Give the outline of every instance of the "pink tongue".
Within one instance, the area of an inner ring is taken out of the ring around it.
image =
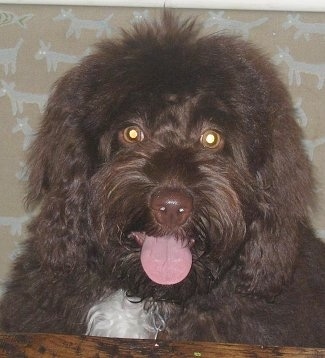
[[[144,270],[150,279],[156,283],[164,285],[169,285],[178,283],[185,279],[191,269],[192,261],[192,256],[190,250],[186,244],[180,240],[176,240],[174,236],[156,237],[146,236],[145,240],[142,247],[141,256],[141,262]]]

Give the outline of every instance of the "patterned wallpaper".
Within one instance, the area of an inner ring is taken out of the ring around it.
[[[25,154],[32,140],[51,87],[57,78],[92,50],[92,44],[102,39],[118,35],[120,27],[127,27],[134,23],[155,17],[160,13],[159,9],[116,8],[110,7],[70,7],[37,5],[0,5],[0,199],[0,282],[4,279],[11,261],[19,252],[19,243],[24,237],[24,227],[31,214],[25,212],[23,205],[24,187],[28,173],[25,167]],[[304,143],[309,156],[313,163],[318,184],[317,191],[319,202],[318,210],[312,213],[313,221],[320,236],[325,240],[325,197],[323,192],[325,185],[325,56],[325,13],[302,13],[206,10],[181,10],[182,15],[196,15],[203,24],[205,33],[223,31],[238,34],[255,43],[267,52],[277,66],[292,94],[298,115],[297,119],[305,132]]]

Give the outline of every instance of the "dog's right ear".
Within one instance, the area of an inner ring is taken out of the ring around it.
[[[79,182],[86,176],[89,164],[89,160],[85,146],[86,144],[84,139],[79,131],[76,115],[79,109],[82,105],[78,100],[78,93],[73,85],[74,79],[74,73],[70,73],[60,80],[54,90],[49,99],[42,121],[41,125],[35,139],[30,148],[27,162],[29,171],[28,192],[26,200],[27,206],[32,206],[36,204],[48,194],[56,191],[56,196],[62,191],[69,190],[69,184],[76,180]]]
[[[83,245],[86,240],[89,220],[88,208],[89,198],[89,180],[98,164],[96,154],[98,138],[95,138],[97,121],[92,120],[94,109],[90,106],[98,106],[93,100],[97,93],[93,87],[98,83],[90,76],[96,76],[92,72],[90,64],[87,69],[85,64],[76,67],[59,80],[50,96],[39,131],[29,151],[28,158],[29,177],[26,201],[27,207],[31,208],[40,203],[39,214],[34,219],[31,225],[33,234],[37,233],[34,243],[45,264],[55,268],[65,269],[76,265],[81,254]]]

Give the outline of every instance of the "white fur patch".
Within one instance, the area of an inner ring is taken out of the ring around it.
[[[139,338],[141,339],[154,338],[157,331],[156,324],[154,320],[152,311],[147,312],[144,308],[143,302],[137,303],[131,302],[126,296],[124,290],[119,290],[114,293],[97,304],[90,309],[87,316],[87,335],[96,336],[122,338]]]

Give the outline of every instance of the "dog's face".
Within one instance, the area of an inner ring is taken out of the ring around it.
[[[93,201],[102,253],[106,256],[108,271],[113,271],[117,284],[134,294],[159,298],[180,299],[197,291],[207,291],[212,283],[232,261],[245,237],[247,213],[242,206],[252,209],[257,205],[253,188],[254,184],[247,164],[236,158],[235,147],[245,148],[243,133],[236,133],[235,127],[231,132],[222,122],[233,120],[220,112],[213,116],[213,108],[209,109],[210,115],[205,117],[206,99],[203,94],[202,99],[190,97],[179,103],[168,103],[160,110],[150,114],[150,108],[124,115],[118,126],[110,129],[101,139],[101,146],[105,159],[103,165],[92,177],[91,187],[94,192]]]
[[[31,152],[30,201],[43,198],[41,216],[50,237],[48,223],[57,220],[61,229],[40,248],[40,254],[54,267],[82,268],[95,271],[110,288],[124,288],[132,295],[177,301],[182,301],[196,294],[203,294],[215,287],[227,276],[236,289],[268,296],[273,296],[290,277],[298,245],[297,231],[306,220],[306,206],[310,197],[310,168],[300,144],[300,132],[292,116],[291,104],[286,91],[266,59],[250,46],[236,39],[221,36],[198,39],[193,22],[179,23],[167,14],[161,26],[141,27],[118,42],[106,42],[60,81],[49,102],[43,126]]]

